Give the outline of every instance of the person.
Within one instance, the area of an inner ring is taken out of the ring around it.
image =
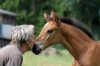
[[[31,49],[34,44],[34,26],[32,25],[19,25],[21,26],[16,26],[12,29],[11,38],[11,42],[9,43],[10,44],[0,49],[0,66],[21,66],[23,61],[23,56],[22,55],[27,51],[31,50]]]

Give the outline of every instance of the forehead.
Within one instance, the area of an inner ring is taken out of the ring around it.
[[[57,24],[53,21],[49,21],[44,25],[43,29],[52,29],[57,27]]]

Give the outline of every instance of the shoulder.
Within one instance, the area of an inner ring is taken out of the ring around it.
[[[24,57],[20,54],[16,54],[11,56],[8,58],[12,58],[18,60],[24,59],[22,58]]]
[[[11,56],[17,55],[22,56],[22,53],[21,52],[16,46],[12,45],[8,45],[8,46],[4,48],[4,52],[8,54],[9,58]]]

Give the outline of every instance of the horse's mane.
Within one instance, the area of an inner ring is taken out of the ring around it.
[[[94,40],[94,38],[90,31],[88,29],[81,25],[81,23],[77,22],[74,20],[70,18],[61,17],[60,20],[61,22],[72,25],[78,28],[84,32],[91,38]]]

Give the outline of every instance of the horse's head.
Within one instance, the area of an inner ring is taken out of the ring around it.
[[[42,50],[43,50],[49,46],[60,41],[61,35],[61,34],[58,28],[59,23],[59,19],[55,12],[52,11],[51,14],[51,16],[48,16],[45,12],[44,17],[45,18],[47,22],[44,26],[36,40],[35,45],[33,47],[33,51],[35,54],[39,54],[41,51]]]

